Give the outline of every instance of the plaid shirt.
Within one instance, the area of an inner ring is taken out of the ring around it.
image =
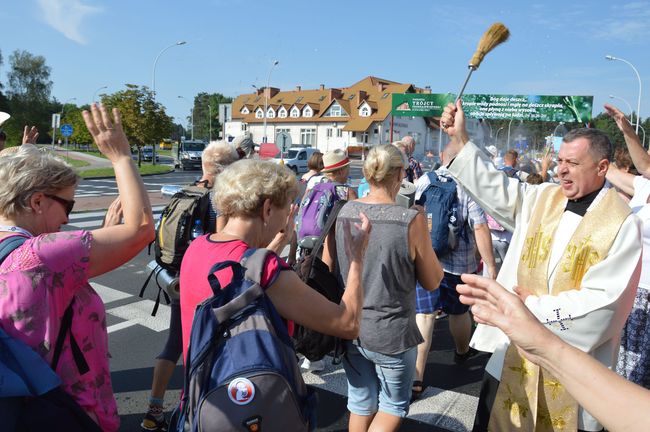
[[[457,248],[448,254],[438,258],[445,272],[459,275],[463,273],[473,273],[477,271],[478,265],[475,250],[476,242],[473,233],[474,226],[487,223],[483,209],[474,201],[470,197],[460,185],[456,181],[459,206],[460,222],[462,229]],[[429,175],[424,175],[417,180],[415,199],[417,200],[430,184]],[[434,172],[439,176],[451,177],[446,167],[443,166]]]

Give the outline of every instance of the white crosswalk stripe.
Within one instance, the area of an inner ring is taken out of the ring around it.
[[[93,212],[88,212],[72,213],[69,220],[68,225],[69,227],[81,229],[95,229],[101,227],[105,213],[105,211],[95,211]],[[165,206],[152,206],[154,220],[157,220]]]

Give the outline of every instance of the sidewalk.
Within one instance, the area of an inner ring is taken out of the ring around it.
[[[70,150],[60,146],[55,146],[54,150],[57,155],[66,156],[71,159],[75,159],[89,163],[89,165],[87,166],[77,168],[78,171],[100,168],[108,168],[113,167],[111,163],[108,159],[81,152]],[[51,148],[51,146],[46,146],[47,148]]]

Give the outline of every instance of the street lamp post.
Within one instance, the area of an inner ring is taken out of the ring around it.
[[[192,103],[191,110],[191,140],[194,140],[194,106]],[[180,96],[179,94],[178,98],[185,100],[187,103],[191,103],[183,96]]]
[[[108,88],[109,87],[105,85],[105,86],[100,87],[93,93],[93,97],[92,98],[91,103],[95,103],[96,96],[98,92],[104,89]]]
[[[641,129],[643,133],[642,147],[646,148],[645,147],[645,141],[646,135],[645,130],[642,125],[641,127],[639,124],[639,126]]]
[[[186,44],[186,41],[179,41],[175,43],[168,46],[161,50],[154,60],[152,74],[152,91],[154,106],[154,111],[156,104],[156,89],[155,78],[157,62],[162,54],[169,49],[175,46],[180,46]],[[152,165],[156,165],[156,143],[153,143],[152,150]]]
[[[268,97],[270,92],[269,88],[271,75],[273,68],[279,64],[279,60],[275,60],[272,64],[267,78],[267,84],[265,90],[264,89],[265,95],[265,107],[264,111],[263,130],[263,142],[266,143],[267,141],[267,136],[266,132],[267,122],[268,99]]]
[[[72,97],[74,98],[70,98],[63,103],[62,106],[61,112],[59,114],[59,121],[63,116],[63,114],[65,109],[65,105],[69,102],[76,100],[76,97]],[[52,148],[53,148],[55,144],[56,126],[57,125],[53,125],[52,142]]]
[[[609,55],[607,55],[604,57],[608,60],[617,60],[625,63],[631,67],[634,71],[637,77],[638,82],[639,86],[638,98],[637,107],[636,117],[637,119],[636,124],[636,128],[635,132],[638,134],[640,119],[640,109],[642,89],[642,82],[638,71],[631,62],[621,58]]]
[[[633,124],[633,110],[630,103],[625,99],[621,97],[613,95],[609,95],[609,98],[614,99],[620,100],[624,102],[627,105],[630,112],[630,123]]]
[[[506,150],[509,150],[510,148],[510,132],[511,124],[514,119],[511,119],[508,125],[507,140],[506,146]]]
[[[208,100],[209,118],[209,142],[212,142],[212,130],[211,128],[212,112],[211,106]]]
[[[497,131],[496,133],[495,140],[496,147],[498,148],[498,140],[499,132],[504,129],[504,127],[500,127]]]

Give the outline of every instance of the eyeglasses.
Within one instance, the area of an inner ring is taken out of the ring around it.
[[[68,200],[55,195],[47,194],[43,194],[47,197],[57,202],[63,206],[66,212],[66,215],[69,216],[75,204],[75,200]]]

